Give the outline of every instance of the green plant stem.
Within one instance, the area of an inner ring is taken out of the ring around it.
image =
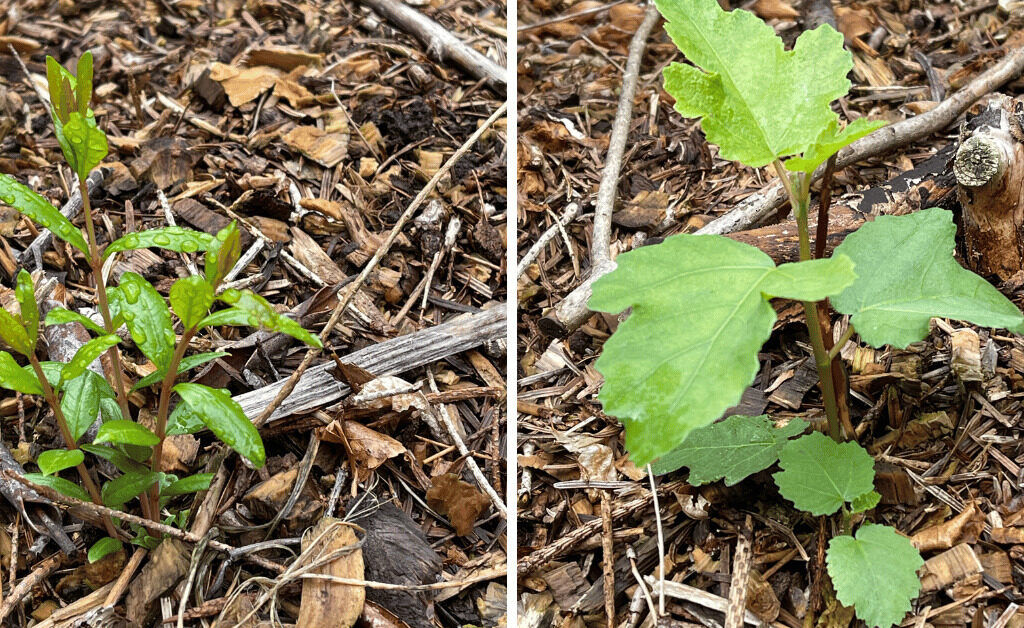
[[[86,180],[79,177],[79,189],[82,200],[90,251],[90,264],[96,285],[97,300],[104,323],[105,330],[111,334],[116,333],[110,313],[108,298],[102,273],[102,257],[96,238]],[[132,420],[122,370],[119,351],[116,345],[107,351],[113,373],[117,398],[124,420]]]
[[[151,462],[151,472],[160,473],[162,468],[163,445],[166,437],[166,430],[169,412],[169,402],[177,375],[177,371],[192,338],[196,332],[195,327],[184,330],[169,364],[161,385],[155,432],[159,440],[153,451]],[[151,518],[159,518],[159,482],[151,489],[150,496],[152,514]]]
[[[30,362],[43,390],[44,398],[54,413],[59,428],[68,450],[78,449],[77,443],[73,436],[56,395],[45,375],[39,362],[35,355],[28,356]],[[93,502],[98,505],[103,505],[100,493],[83,462],[78,464],[76,468]],[[109,535],[113,538],[120,538],[110,516],[104,516],[103,521]]]
[[[844,504],[841,509],[842,525],[841,533],[847,536],[852,535],[852,513]]]
[[[818,315],[817,303],[809,301],[802,302],[816,366],[830,435],[835,441],[842,442],[838,406],[832,373],[832,362],[824,343],[821,322]],[[781,161],[776,159],[773,164],[789,195],[798,227],[800,261],[812,260],[808,223],[809,187],[809,177],[802,173],[794,183]]]
[[[834,360],[840,353],[845,344],[851,339],[855,332],[855,331],[852,325],[848,325],[846,330],[828,353],[830,360]]]

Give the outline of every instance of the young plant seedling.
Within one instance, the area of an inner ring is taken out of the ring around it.
[[[899,217],[881,216],[852,234],[826,259],[813,259],[808,224],[811,174],[845,146],[882,125],[862,118],[842,127],[830,103],[848,92],[852,57],[843,47],[843,36],[827,25],[802,33],[788,52],[770,26],[746,10],[723,11],[716,0],[656,0],[670,36],[692,65],[674,63],[664,70],[665,88],[676,100],[675,109],[685,116],[699,118],[708,141],[718,145],[722,156],[753,167],[772,165],[785,186],[798,224],[800,261],[778,266],[761,250],[717,235],[681,235],[618,256],[617,269],[595,282],[590,309],[617,314],[631,307],[633,311],[608,340],[596,365],[605,380],[599,396],[606,412],[619,418],[625,426],[626,444],[634,462],[662,474],[686,465],[692,485],[723,479],[731,485],[778,462],[781,470],[773,476],[781,494],[798,508],[814,515],[840,515],[843,534],[830,541],[825,559],[837,598],[871,626],[889,626],[902,620],[921,587],[915,572],[924,562],[909,541],[889,526],[862,522],[854,534],[855,516],[877,506],[872,457],[844,431],[831,363],[855,332],[867,345],[903,347],[927,337],[931,317],[945,317],[1024,333],[1024,315],[992,285],[961,267],[953,257],[955,229],[950,211],[934,208]],[[769,302],[774,296],[802,301],[820,384],[830,437],[817,432],[800,436],[807,425],[798,419],[778,429],[768,417],[734,417],[715,423],[727,409],[737,404],[759,369],[758,351],[770,335],[777,317]],[[819,312],[827,312],[828,301],[837,312],[851,316],[849,330],[832,349],[827,348]]]
[[[107,141],[89,105],[92,93],[92,55],[87,52],[81,58],[74,76],[51,57],[46,58],[51,112],[58,142],[76,177],[83,204],[86,236],[44,198],[8,175],[0,174],[0,199],[78,250],[91,269],[102,325],[77,312],[55,307],[45,316],[45,326],[79,322],[94,335],[67,364],[41,361],[37,355],[40,318],[32,277],[24,269],[18,273],[15,293],[21,312],[15,316],[0,307],[0,338],[29,363],[24,367],[9,353],[0,351],[0,387],[43,397],[53,412],[66,447],[43,452],[36,460],[41,473],[26,473],[26,479],[78,499],[117,508],[138,497],[144,515],[157,522],[170,498],[207,489],[213,474],[198,474],[181,478],[165,471],[164,448],[166,437],[206,429],[259,468],[266,457],[259,433],[227,391],[187,382],[176,383],[179,375],[226,354],[219,351],[185,356],[191,339],[206,328],[225,326],[259,327],[284,333],[313,346],[321,346],[320,340],[291,319],[281,315],[263,298],[248,290],[223,289],[222,282],[240,256],[240,233],[233,222],[215,236],[174,226],[127,234],[103,247],[96,238],[86,179],[107,154]],[[205,252],[205,276],[190,276],[175,280],[166,299],[140,274],[124,272],[117,287],[104,285],[103,265],[119,252],[152,247],[188,254]],[[137,422],[129,410],[128,392],[121,368],[118,330],[125,326],[136,347],[157,369],[132,388],[160,386],[154,430]],[[92,562],[120,548],[123,534],[108,517],[104,522],[108,535],[92,545],[87,556]],[[98,488],[85,463],[85,453],[107,460],[122,473]],[[113,365],[112,384],[87,367],[105,352]],[[99,415],[103,422],[91,443],[80,442]],[[133,542],[148,546],[159,543],[138,527]],[[81,486],[58,474],[73,467],[77,470]],[[164,521],[183,525],[180,514],[171,514]],[[216,303],[228,307],[211,312]]]

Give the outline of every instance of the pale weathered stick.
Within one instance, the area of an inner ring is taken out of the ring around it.
[[[506,84],[506,73],[504,68],[469,46],[436,22],[413,8],[397,0],[360,0],[366,5],[405,31],[415,36],[426,46],[428,56],[439,61],[452,60],[478,79],[485,79],[493,88],[503,88]]]
[[[562,214],[553,225],[546,230],[522,257],[517,265],[516,277],[520,277],[539,255],[544,246],[574,220],[579,212],[580,206],[577,202],[571,202],[565,209]]]
[[[684,584],[671,581],[660,582],[652,576],[647,576],[646,581],[652,589],[660,592],[663,588],[665,595],[688,602],[713,610],[725,613],[728,606],[728,600],[700,589]],[[750,611],[745,611],[743,617],[744,623],[756,626],[761,626],[765,624]]]

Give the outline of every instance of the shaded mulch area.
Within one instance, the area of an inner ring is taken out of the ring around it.
[[[214,472],[214,491],[173,499],[163,514],[178,532],[137,565],[134,546],[89,565],[83,553],[65,557],[7,501],[0,502],[0,551],[7,626],[70,625],[86,616],[101,625],[164,625],[184,607],[187,625],[271,625],[296,623],[304,581],[280,575],[298,559],[302,534],[331,515],[358,524],[366,580],[402,585],[397,591],[368,587],[361,620],[389,626],[492,625],[504,619],[505,520],[481,489],[481,479],[502,496],[505,483],[505,359],[500,317],[485,332],[465,333],[467,342],[447,353],[387,351],[366,371],[347,356],[499,310],[507,299],[505,253],[506,138],[504,120],[498,120],[437,185],[360,288],[309,371],[331,372],[322,390],[305,388],[303,406],[271,418],[260,430],[267,450],[267,466],[253,470],[206,432],[174,438],[171,471],[178,475]],[[447,63],[434,62],[420,42],[354,2],[46,2],[0,2],[0,163],[0,170],[32,186],[60,208],[75,185],[53,134],[47,111],[11,50],[12,46],[44,93],[47,53],[69,66],[87,49],[95,55],[95,112],[110,145],[102,182],[92,194],[99,240],[106,243],[130,231],[176,224],[213,233],[233,219],[240,221],[243,254],[254,253],[232,285],[251,289],[319,335],[347,287],[380,249],[411,201],[441,166],[504,101],[505,96]],[[190,351],[230,352],[189,375],[190,381],[228,389],[256,417],[302,360],[307,348],[279,334],[225,326],[194,338]],[[39,452],[62,445],[52,415],[40,400],[4,391],[0,399],[5,466],[34,471]],[[497,2],[460,0],[417,7],[479,51],[504,66],[505,6]],[[57,279],[50,298],[75,311],[94,306],[87,263],[66,246],[45,250],[35,280]],[[111,270],[111,285],[126,271],[141,273],[164,295],[175,278],[188,275],[195,256],[143,249],[122,256]],[[11,294],[20,254],[36,235],[37,227],[6,207],[0,209],[0,302],[16,308]],[[104,532],[65,513],[63,527],[77,548],[86,549]],[[156,368],[127,340],[122,345],[126,374],[131,384]],[[143,388],[130,398],[141,422],[155,414],[157,391]],[[111,466],[88,459],[102,481],[118,474]],[[11,596],[15,585],[32,584],[18,604]],[[450,424],[467,448],[463,454],[444,425]],[[342,594],[327,604],[351,605],[351,595]],[[228,554],[203,543],[245,548]],[[136,500],[123,510],[139,514]]]
[[[546,335],[542,318],[583,281],[589,270],[594,198],[602,172],[629,42],[644,17],[642,5],[534,1],[519,3],[518,251],[522,256],[573,202],[581,205],[577,217],[552,238],[518,280],[519,604],[529,626],[544,625],[545,612],[561,625],[612,625],[604,606],[611,599],[617,626],[651,625],[648,602],[637,580],[659,574],[655,517],[648,476],[629,461],[618,421],[603,414],[596,398],[602,378],[592,365],[618,320],[597,313],[563,339]],[[861,443],[875,456],[881,504],[870,516],[909,535],[924,534],[940,540],[923,552],[931,576],[905,625],[979,625],[991,623],[1019,598],[1021,569],[1019,472],[1024,453],[1017,439],[1021,408],[1024,341],[1020,337],[937,321],[929,338],[904,350],[850,347],[842,354],[851,373],[851,410]],[[657,479],[665,553],[665,578],[700,589],[712,597],[667,598],[668,617],[679,625],[721,626],[723,618],[707,601],[727,603],[737,536],[752,527],[753,565],[747,607],[771,625],[802,626],[813,616],[835,625],[858,623],[830,597],[823,579],[824,545],[835,531],[835,522],[802,514],[779,496],[768,471],[734,485],[689,486],[682,470]],[[942,3],[882,0],[854,5],[836,3],[833,13],[854,57],[851,93],[837,104],[845,119],[866,116],[896,122],[925,111],[1019,45],[1018,23],[990,2]],[[647,42],[613,217],[612,254],[700,228],[772,182],[775,173],[720,160],[695,121],[679,117],[661,86],[661,68],[682,57],[659,25]],[[776,330],[761,354],[761,370],[744,399],[743,413],[823,422],[823,411],[799,304],[781,302]],[[925,161],[958,138],[957,127],[836,173],[833,197],[877,186]],[[790,45],[818,3],[764,1],[741,5],[762,15]],[[614,593],[604,589],[602,540],[614,543]],[[964,374],[965,355],[980,369],[976,382]],[[1019,80],[1002,88],[1006,95],[1017,96],[1024,84]],[[957,559],[976,565],[958,572]],[[1009,626],[1020,620],[1010,609]],[[602,516],[612,524],[602,534]]]

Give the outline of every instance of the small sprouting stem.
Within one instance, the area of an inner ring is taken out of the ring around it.
[[[197,331],[195,327],[184,330],[162,381],[156,423],[156,435],[160,439],[154,448],[151,460],[151,472],[160,473],[162,468],[162,457],[169,412],[169,402],[179,366],[191,339]],[[159,509],[159,482],[150,490],[151,518],[158,520],[160,514]]]

